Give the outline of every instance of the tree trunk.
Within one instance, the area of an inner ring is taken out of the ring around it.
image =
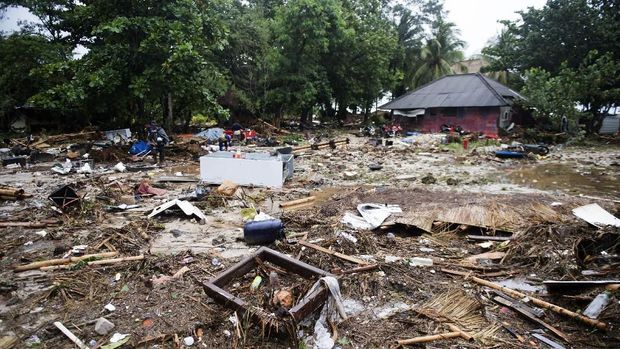
[[[308,122],[308,110],[304,108],[302,112],[301,111],[300,122],[300,130],[304,130]]]
[[[173,121],[173,104],[172,97],[171,93],[167,93],[167,114],[166,127],[169,131],[170,130],[172,129]]]

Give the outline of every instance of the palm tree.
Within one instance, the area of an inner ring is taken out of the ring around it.
[[[455,28],[455,24],[450,22],[445,21],[442,17],[438,17],[432,24],[431,31],[431,37],[428,38],[425,45],[420,52],[419,60],[419,64],[413,77],[413,87],[422,85],[431,81],[444,75],[453,73],[451,66],[454,63],[463,59],[463,53],[461,50],[466,43],[459,38],[459,30]]]

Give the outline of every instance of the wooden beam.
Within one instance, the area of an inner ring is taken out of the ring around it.
[[[278,205],[282,208],[288,208],[304,204],[309,203],[315,200],[317,198],[314,196],[309,196],[304,198],[293,200],[281,203]]]
[[[498,303],[512,309],[524,317],[533,322],[544,327],[552,332],[560,338],[570,344],[570,339],[566,334],[536,317],[532,314],[517,306],[518,303],[515,303],[508,300],[499,296],[494,296],[493,300]]]
[[[18,266],[14,268],[14,272],[18,272],[30,270],[48,266],[68,264],[81,261],[86,259],[95,258],[104,258],[113,257],[119,254],[116,250],[111,252],[107,252],[94,254],[89,254],[77,257],[72,257],[68,258],[47,260],[35,262],[24,265]]]
[[[354,257],[337,252],[333,251],[311,243],[307,242],[301,239],[298,243],[303,246],[334,256],[347,261],[362,265],[369,265],[370,263],[355,257]]]

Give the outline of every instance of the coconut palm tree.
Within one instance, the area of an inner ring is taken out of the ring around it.
[[[453,73],[451,66],[454,63],[463,59],[463,53],[461,50],[466,43],[459,38],[459,30],[455,28],[455,24],[450,22],[445,21],[442,17],[438,17],[432,24],[431,31],[431,36],[427,39],[425,44],[420,53],[419,64],[413,77],[413,82],[415,86],[420,86],[444,75]]]

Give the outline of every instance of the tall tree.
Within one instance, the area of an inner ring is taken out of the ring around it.
[[[483,53],[492,58],[490,70],[497,71],[501,70],[523,72],[530,68],[537,67],[542,68],[553,74],[558,73],[562,63],[566,61],[569,67],[577,68],[588,55],[591,50],[596,50],[600,53],[611,52],[615,59],[620,59],[620,14],[617,1],[609,0],[548,0],[545,6],[540,9],[530,8],[524,11],[519,12],[520,19],[513,21],[502,21],[505,28],[493,44],[483,49]]]
[[[70,75],[68,79],[57,81],[56,85],[32,97],[32,101],[44,107],[56,107],[77,108],[101,121],[123,124],[157,118],[164,120],[170,125],[173,121],[171,115],[186,122],[194,110],[208,110],[214,113],[223,112],[215,100],[224,87],[222,75],[213,63],[213,56],[222,46],[224,30],[216,14],[222,4],[217,1],[168,0],[164,1],[107,1],[101,0],[65,1],[30,0],[13,2],[27,7],[35,14],[47,8],[54,9],[43,13],[54,17],[50,22],[56,28],[62,28],[61,40],[85,46],[86,54],[82,57],[59,64],[43,65],[40,70],[42,78],[52,79],[60,75]],[[54,35],[50,35],[52,41],[57,40]]]
[[[433,21],[430,35],[420,53],[420,62],[413,78],[416,85],[418,86],[429,82],[444,75],[453,73],[451,66],[456,62],[463,59],[463,52],[461,51],[465,43],[459,37],[459,32],[454,23],[449,22],[445,20],[443,15],[439,15],[436,20]]]
[[[27,33],[14,33],[5,37],[0,36],[0,118],[5,126],[8,121],[7,116],[15,107],[25,105],[30,97],[52,86],[53,81],[39,78],[38,71],[41,66],[65,61],[70,54],[70,49],[60,43],[52,43],[46,37],[39,34]]]
[[[603,0],[549,0],[542,9],[529,8],[525,11],[519,12],[521,18],[516,21],[503,21],[505,28],[497,40],[482,51],[492,59],[488,71],[507,71],[513,76],[525,76],[524,95],[532,94],[536,100],[542,101],[537,108],[541,110],[550,110],[549,105],[557,104],[553,107],[556,115],[562,110],[567,117],[576,113],[565,111],[567,97],[575,107],[579,106],[586,111],[580,114],[591,132],[596,131],[602,119],[611,106],[619,105],[619,98],[617,92],[620,87],[620,80],[616,78],[618,73],[615,68],[620,60],[620,13],[617,1]],[[554,94],[547,93],[549,86],[560,87],[563,83],[569,90],[559,88],[562,98],[551,98]],[[517,81],[512,87],[517,87],[524,82]]]

